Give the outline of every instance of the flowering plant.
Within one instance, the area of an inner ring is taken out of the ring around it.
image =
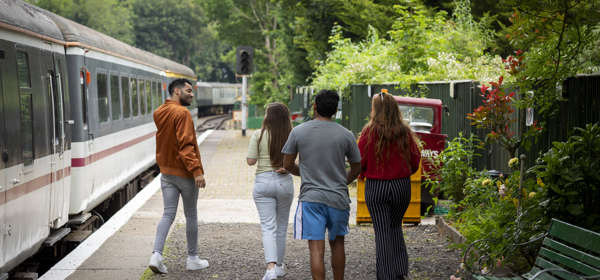
[[[511,129],[510,125],[515,122],[514,110],[512,104],[513,99],[515,92],[506,93],[502,86],[503,76],[499,76],[498,82],[489,82],[490,87],[483,85],[481,87],[481,95],[483,99],[483,104],[477,108],[471,113],[467,113],[467,119],[471,119],[471,124],[479,128],[484,128],[492,130],[486,136],[486,141],[493,142],[499,142],[502,146],[508,150],[511,155],[514,155],[520,143]]]

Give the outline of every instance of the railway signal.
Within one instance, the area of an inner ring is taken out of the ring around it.
[[[236,73],[239,75],[250,75],[253,71],[253,58],[254,52],[252,47],[246,46],[241,46],[237,48],[236,55]]]
[[[242,112],[242,136],[246,136],[247,116],[247,77],[252,73],[253,69],[253,63],[252,63],[254,52],[253,48],[248,46],[239,46],[236,51],[236,73],[242,76]]]

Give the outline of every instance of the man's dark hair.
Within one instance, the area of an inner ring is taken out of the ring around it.
[[[322,90],[316,95],[315,99],[316,109],[318,114],[323,117],[330,118],[336,113],[338,107],[339,97],[336,91],[332,90]]]
[[[184,87],[186,83],[192,85],[193,85],[192,82],[186,79],[180,78],[182,79],[176,79],[171,82],[168,87],[168,89],[169,95],[173,95],[173,93],[176,88],[180,88]]]

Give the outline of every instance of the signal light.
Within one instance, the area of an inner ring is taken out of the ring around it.
[[[248,75],[252,73],[253,71],[253,56],[254,52],[252,47],[244,46],[240,46],[236,51],[236,73],[240,75]]]

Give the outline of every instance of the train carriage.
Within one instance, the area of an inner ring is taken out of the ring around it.
[[[8,271],[37,251],[44,241],[57,240],[69,232],[67,222],[75,217],[90,217],[87,213],[133,182],[144,172],[155,165],[155,126],[152,120],[152,111],[166,99],[166,85],[175,78],[187,78],[195,82],[194,72],[186,66],[135,48],[94,30],[44,10],[18,0],[2,0],[0,4],[0,168],[0,274]],[[192,106],[190,112],[196,116],[197,107]]]
[[[65,122],[70,113],[68,90],[65,86],[67,80],[66,59],[64,51],[62,33],[52,20],[36,8],[13,1],[0,1],[0,154],[0,272],[4,272],[34,253],[52,230],[62,227],[68,220],[68,207],[70,192],[70,130]]]
[[[198,110],[198,115],[201,116],[216,114],[223,114],[228,113],[233,109],[236,102],[238,102],[241,97],[241,84],[236,83],[196,82],[196,99]]]

